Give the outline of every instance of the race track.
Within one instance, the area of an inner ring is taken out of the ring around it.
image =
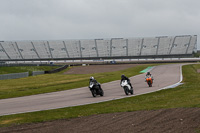
[[[87,104],[99,102],[111,100],[118,99],[125,97],[127,97],[124,92],[122,88],[120,86],[120,81],[118,80],[116,81],[111,82],[103,84],[102,83],[102,87],[104,91],[104,95],[103,97],[97,96],[96,98],[92,97],[92,95],[88,87],[84,87],[65,91],[50,93],[22,97],[16,98],[4,99],[0,100],[0,116],[5,115],[36,111],[53,109],[74,106]],[[131,96],[139,95],[155,91],[157,91],[166,87],[179,83],[182,78],[181,69],[181,64],[171,64],[169,65],[164,65],[153,67],[155,68],[151,70],[152,76],[153,74],[154,80],[153,87],[148,87],[144,79],[145,75],[146,74],[141,74],[130,78],[134,89],[134,95]]]

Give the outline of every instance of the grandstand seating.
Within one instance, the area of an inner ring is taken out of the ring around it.
[[[173,42],[171,48],[170,54],[186,54],[187,52],[187,50],[190,44],[191,38],[191,36],[176,36],[175,38],[174,36]]]
[[[105,39],[107,40],[99,39],[97,40],[96,41],[97,48],[98,54],[97,58],[98,57],[110,57],[111,56],[110,53],[110,40]]]
[[[157,55],[169,55],[170,48],[172,43],[172,37],[158,37],[158,46]]]
[[[191,38],[189,46],[187,50],[187,54],[189,54],[193,53],[194,49],[196,50],[197,46],[197,36],[192,36],[192,38]]]
[[[39,59],[46,58],[51,58],[50,52],[48,47],[47,44],[48,46],[47,42],[43,41],[32,41],[32,43],[35,48],[36,53],[38,53],[39,58],[38,56]]]
[[[68,41],[64,41],[69,55],[69,58],[80,58],[81,56],[80,41],[81,40],[66,40]]]
[[[7,56],[7,54],[4,48],[3,49],[1,42],[0,44],[0,59],[9,59],[11,57]]]
[[[154,57],[176,55],[191,55],[195,49],[197,44],[197,35],[185,35],[183,36],[166,36],[156,37],[134,38],[118,38],[104,39],[70,40],[60,40],[26,41],[0,41],[0,60],[39,60],[66,59],[64,60],[71,59],[82,59],[111,58],[120,57],[124,58],[129,57],[129,58],[150,57]]]
[[[140,50],[141,52],[141,48],[143,41],[143,39],[141,38],[133,39],[135,38],[129,38],[128,41],[128,56],[140,56],[141,55]]]
[[[80,41],[81,53],[82,57],[97,57],[97,49],[95,45],[95,40],[82,40]]]
[[[20,54],[21,54],[21,58],[26,59],[33,59],[38,58],[38,57],[32,44],[30,41],[20,41],[15,43],[17,47]]]
[[[22,58],[16,45],[16,42],[6,41],[7,42],[2,42],[1,45],[4,49],[6,51],[4,51],[7,55],[9,59],[22,59]]]
[[[157,43],[158,39],[156,38],[145,38],[141,47],[142,47],[141,51],[141,55],[156,55],[157,47],[158,47]]]
[[[69,56],[68,57],[68,52],[66,48],[65,43],[62,41],[48,41],[49,46],[49,50],[52,56],[52,58],[68,58]]]
[[[125,39],[119,39],[121,38],[117,39],[118,38],[114,39],[116,38],[112,39],[111,40],[111,56],[127,56],[127,51],[128,49],[127,44],[127,40]]]

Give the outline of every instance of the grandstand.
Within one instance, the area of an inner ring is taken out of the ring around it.
[[[151,58],[188,57],[192,57],[193,51],[196,50],[197,40],[197,35],[184,35],[182,36],[167,36],[155,37],[133,38],[122,38],[100,39],[93,39],[71,40],[44,40],[38,41],[40,40],[34,41],[0,41],[0,61],[24,61],[45,60],[78,60],[93,59],[91,60],[98,59],[132,59]]]

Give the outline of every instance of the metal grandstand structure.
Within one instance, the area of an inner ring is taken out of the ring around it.
[[[0,61],[31,61],[54,60],[77,60],[114,59],[131,59],[152,58],[187,57],[191,57],[196,47],[197,43],[197,35],[184,35],[180,36],[164,36],[156,37],[134,38],[122,38],[100,39],[64,40],[44,40],[38,41],[40,40],[28,41],[0,41]]]

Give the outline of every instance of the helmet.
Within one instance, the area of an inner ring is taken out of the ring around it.
[[[90,80],[94,80],[94,77],[90,77]]]
[[[150,75],[150,72],[147,72],[147,75]]]
[[[123,74],[122,73],[121,78],[124,78],[126,76]]]

